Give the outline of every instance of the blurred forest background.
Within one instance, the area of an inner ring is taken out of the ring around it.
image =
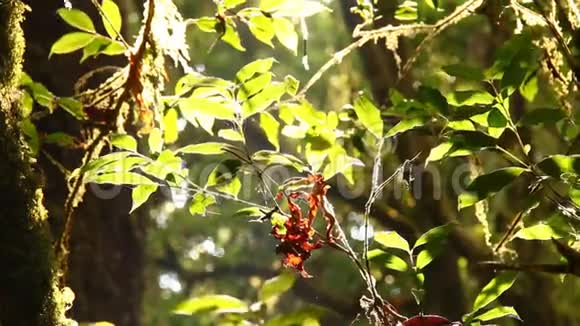
[[[238,207],[222,201],[217,211],[210,207],[207,216],[192,216],[188,211],[186,193],[157,191],[147,203],[131,214],[131,192],[125,189],[111,199],[102,199],[89,189],[76,214],[71,240],[70,285],[76,296],[70,317],[80,322],[107,321],[119,326],[151,325],[158,326],[213,325],[217,323],[211,314],[181,315],[172,313],[175,307],[188,298],[217,294],[233,296],[248,303],[255,302],[265,281],[282,273],[294,273],[282,267],[268,223],[251,223],[234,215]],[[436,166],[439,177],[434,179],[432,172],[423,173],[421,163],[412,172],[420,182],[409,187],[402,183],[394,185],[401,195],[388,190],[371,211],[372,231],[395,230],[411,243],[430,228],[456,221],[463,227],[453,229],[442,253],[425,270],[424,293],[414,293],[410,290],[416,286],[414,276],[380,263],[374,264],[373,271],[383,297],[409,316],[422,312],[442,315],[457,321],[471,309],[471,304],[482,287],[494,276],[493,269],[476,264],[493,258],[479,217],[473,209],[457,211],[457,196],[451,184],[453,171],[467,158],[445,160]],[[481,69],[492,66],[499,49],[514,36],[515,25],[513,15],[505,12],[503,0],[489,0],[478,12],[444,31],[419,56],[408,74],[399,81],[397,61],[412,58],[420,39],[401,37],[396,58],[386,47],[384,41],[371,42],[356,50],[327,72],[308,93],[308,99],[319,109],[326,112],[336,111],[353,102],[360,90],[368,90],[377,105],[388,109],[397,97],[412,98],[417,95],[418,85],[428,85],[443,92],[470,85],[445,73],[440,67],[463,63]],[[240,34],[247,51],[241,53],[192,25],[187,30],[191,68],[208,75],[231,79],[242,66],[253,60],[273,56],[279,62],[272,70],[279,76],[290,74],[304,83],[338,51],[352,43],[352,31],[361,19],[350,10],[358,5],[356,0],[324,0],[331,12],[323,12],[307,19],[309,35],[307,49],[310,71],[304,68],[300,50],[297,56],[281,47],[271,48],[258,41],[242,28]],[[278,297],[267,307],[269,315],[281,319],[277,325],[293,325],[293,321],[309,315],[324,325],[350,325],[360,312],[359,299],[366,289],[355,266],[339,252],[324,250],[316,253],[306,264],[312,279],[297,278],[291,289]],[[101,56],[78,63],[81,54],[48,57],[52,43],[70,29],[55,13],[64,5],[62,0],[26,1],[30,9],[23,24],[26,46],[23,71],[58,95],[71,95],[74,85],[82,74],[99,66],[123,64],[114,58]],[[513,287],[501,297],[501,304],[515,307],[526,325],[580,325],[580,282],[577,276],[523,272]],[[80,156],[60,147],[48,145],[43,149],[50,155],[38,155],[38,163],[43,172],[43,188],[49,216],[61,216],[67,191],[63,176],[51,158],[70,168],[77,166]],[[383,176],[391,175],[405,161],[420,153],[422,161],[437,143],[437,131],[428,128],[408,131],[389,143],[383,155]],[[341,174],[330,181],[329,197],[355,251],[362,251],[364,195],[352,198],[337,190],[348,183]],[[514,217],[525,205],[528,184],[519,180],[490,200],[485,218],[492,233],[491,242],[497,243]],[[561,122],[556,120],[524,127],[520,130],[527,144],[533,144],[533,156],[539,157],[567,151],[567,143],[560,138]],[[561,258],[548,242],[515,240],[509,245],[517,248],[518,261],[529,263],[559,263]],[[511,112],[518,119],[534,108],[559,106],[543,75],[539,75],[535,100],[531,103],[518,93],[511,97]],[[130,41],[142,24],[143,3],[137,0],[118,0],[124,19],[123,33]],[[184,18],[215,16],[215,4],[208,0],[174,0]],[[37,126],[42,132],[63,131],[76,134],[79,123],[66,114],[56,112]],[[459,0],[439,0],[436,11],[421,0],[416,5],[423,21],[433,23],[464,2]],[[368,195],[374,153],[367,150],[362,137],[358,156],[366,165],[355,174],[356,186]],[[395,18],[402,1],[378,1],[376,26],[402,23]],[[209,139],[206,132],[184,125],[176,146]],[[194,174],[206,173],[220,159],[197,158],[187,161]],[[501,158],[481,153],[479,169],[501,165]],[[97,18],[98,13],[89,1],[71,1],[72,5]],[[534,212],[529,220],[540,220],[553,213],[548,207]],[[263,135],[256,134],[249,147],[261,148],[266,143]],[[169,71],[169,89],[179,75],[179,71]],[[573,139],[579,127],[572,125],[567,139]],[[514,320],[500,320],[499,325],[522,324]],[[392,125],[397,122],[397,117],[384,118]],[[461,177],[464,183],[471,173],[467,170]],[[424,296],[418,307],[414,295]],[[257,190],[252,199],[261,201]],[[62,228],[55,219],[54,229]],[[568,154],[578,153],[573,147]]]

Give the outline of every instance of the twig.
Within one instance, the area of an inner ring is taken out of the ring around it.
[[[437,36],[446,29],[451,26],[468,17],[485,4],[486,0],[471,0],[458,7],[449,15],[439,20],[436,24],[432,26],[431,31],[421,42],[414,51],[414,55],[407,60],[401,72],[401,78],[405,76],[419,56],[424,48]]]
[[[431,31],[420,44],[417,48],[415,55],[408,60],[402,70],[401,77],[404,75],[417,58],[423,48],[433,39],[445,29],[450,26],[469,16],[484,4],[486,0],[472,0],[456,8],[451,14],[431,25],[427,24],[411,24],[395,26],[390,25],[370,31],[362,31],[357,27],[353,33],[353,37],[358,39],[343,49],[335,53],[332,58],[325,63],[309,80],[297,95],[298,98],[304,97],[307,91],[333,66],[341,62],[344,57],[348,55],[354,50],[363,46],[370,41],[376,41],[380,39],[398,38],[400,36],[414,35]]]
[[[126,49],[130,49],[130,45],[126,42],[121,33],[121,31],[117,31],[115,27],[96,0],[91,0],[91,1],[96,8],[99,12],[99,13],[109,25],[110,28],[114,31],[116,35],[121,41],[125,47]]]

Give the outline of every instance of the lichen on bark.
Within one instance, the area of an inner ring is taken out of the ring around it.
[[[25,45],[25,39],[20,25],[24,18],[26,7],[20,0],[2,0],[0,4],[0,263],[2,267],[0,274],[0,325],[11,326],[47,326],[67,324],[64,315],[64,305],[60,291],[56,285],[55,271],[52,259],[52,247],[50,234],[47,225],[47,214],[42,202],[42,192],[32,167],[33,161],[24,144],[18,125],[20,118],[18,103],[18,84],[22,68],[22,61]]]

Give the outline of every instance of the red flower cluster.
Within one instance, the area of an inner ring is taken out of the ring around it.
[[[321,247],[325,242],[323,239],[313,240],[316,233],[312,225],[317,215],[318,211],[322,211],[327,221],[327,227],[326,242],[332,242],[332,237],[331,233],[334,222],[334,217],[324,209],[324,198],[329,187],[325,182],[323,176],[318,174],[309,176],[301,181],[312,185],[312,189],[310,193],[300,192],[296,191],[286,195],[290,216],[284,224],[285,232],[277,225],[273,227],[271,233],[276,239],[280,240],[280,244],[276,248],[276,253],[283,255],[283,262],[284,266],[294,268],[299,271],[304,278],[308,278],[312,277],[304,270],[304,263],[311,255],[312,251]],[[294,202],[300,198],[306,199],[308,203],[308,214],[304,216],[300,207]],[[278,197],[283,196],[280,193]]]

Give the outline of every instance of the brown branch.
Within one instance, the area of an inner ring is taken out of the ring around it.
[[[576,274],[572,272],[567,264],[518,264],[520,265],[513,264],[509,264],[498,262],[481,262],[477,265],[490,268],[494,270],[501,271],[508,270],[526,272],[534,272],[556,274],[570,274],[580,276],[580,274]]]
[[[552,242],[559,253],[566,259],[567,263],[563,264],[520,264],[518,265],[492,261],[488,262],[481,262],[477,265],[493,268],[495,270],[510,270],[526,272],[535,272],[555,274],[565,274],[574,275],[580,278],[580,252],[553,238]]]
[[[85,174],[82,170],[89,162],[99,156],[106,143],[106,138],[114,131],[109,129],[105,130],[94,129],[98,133],[90,142],[82,160],[79,174],[69,180],[72,185],[69,193],[65,201],[64,214],[64,228],[57,242],[55,250],[60,270],[60,282],[61,286],[65,285],[68,272],[68,263],[70,236],[73,226],[73,214],[76,207],[82,202],[85,191]],[[150,40],[151,26],[155,11],[155,4],[154,0],[148,0],[147,15],[141,37],[137,42],[136,51],[130,54],[130,63],[127,78],[123,86],[123,91],[117,99],[114,109],[115,121],[120,117],[122,105],[130,100],[131,96],[135,97],[136,101],[139,101],[140,92],[142,91],[141,78],[141,73],[142,63],[146,47]]]

